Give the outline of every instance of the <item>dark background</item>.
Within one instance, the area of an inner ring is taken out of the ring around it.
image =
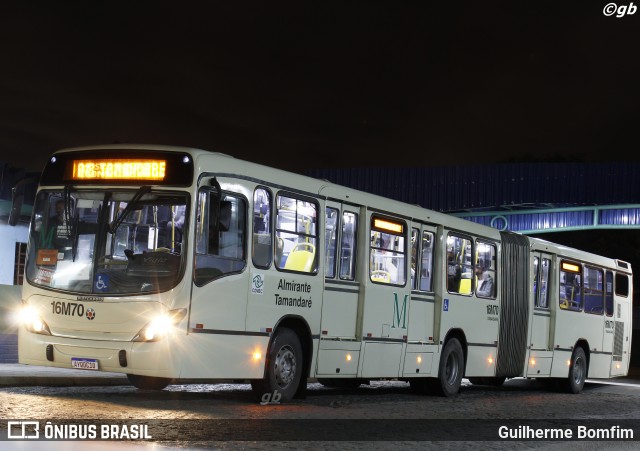
[[[194,2],[92,1],[50,2],[5,1],[0,4],[0,158],[7,163],[39,172],[47,155],[62,147],[122,142],[195,146],[298,172],[320,167],[399,166],[495,163],[510,161],[624,161],[637,158],[640,13],[619,18],[603,16],[606,1],[464,2],[395,1]]]

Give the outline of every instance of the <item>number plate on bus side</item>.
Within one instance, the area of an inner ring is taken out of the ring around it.
[[[97,359],[77,358],[71,358],[72,368],[78,369],[93,370],[98,370],[99,368]]]

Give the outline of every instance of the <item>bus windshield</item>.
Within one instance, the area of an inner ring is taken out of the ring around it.
[[[110,190],[46,190],[39,192],[35,203],[31,229],[26,275],[31,284],[47,288],[85,294],[103,295],[166,291],[174,287],[182,276],[185,251],[182,230],[186,227],[188,195],[180,192],[154,191],[144,186],[138,189],[126,188]]]

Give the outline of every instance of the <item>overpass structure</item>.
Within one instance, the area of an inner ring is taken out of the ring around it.
[[[365,191],[443,212],[502,230],[508,230],[526,234],[565,231],[579,231],[595,229],[640,229],[640,163],[506,163],[491,165],[465,165],[441,167],[319,169],[307,172],[311,176]]]
[[[621,229],[640,228],[640,204],[630,204],[628,205],[600,205],[576,207],[520,209],[514,210],[510,209],[504,210],[455,212],[451,214],[468,220],[502,230],[514,231],[524,234],[538,234],[547,232],[570,231],[580,231],[598,229]]]

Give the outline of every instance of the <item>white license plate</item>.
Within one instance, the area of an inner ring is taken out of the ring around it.
[[[72,368],[78,369],[93,370],[99,370],[98,363],[98,359],[76,358],[71,359]]]

